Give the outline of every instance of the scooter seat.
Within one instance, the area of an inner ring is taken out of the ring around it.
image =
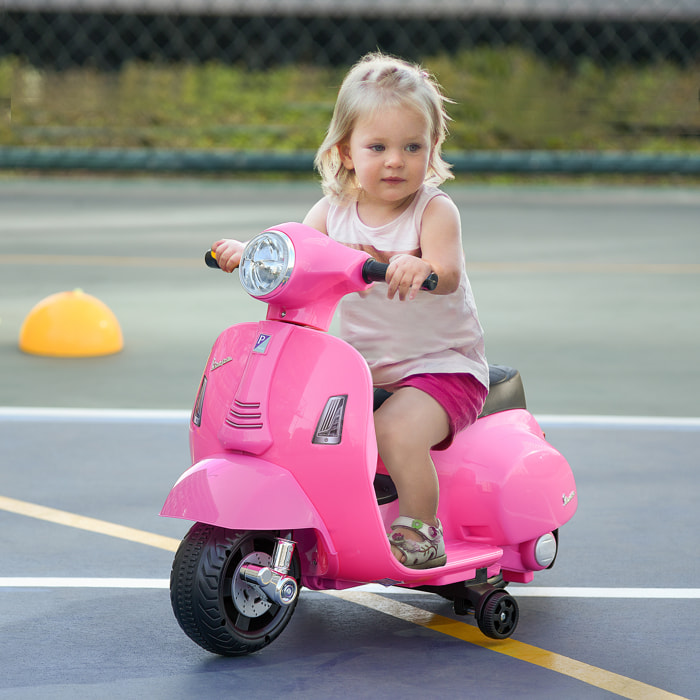
[[[507,410],[516,409],[526,409],[526,400],[521,376],[517,369],[501,365],[489,365],[489,378],[490,386],[488,395],[481,413],[480,417]]]
[[[501,365],[489,365],[489,380],[490,384],[489,393],[479,418],[499,412],[512,409],[526,409],[526,402],[522,380],[517,369]],[[387,474],[376,474],[374,481],[374,489],[378,504],[382,505],[396,500],[398,496],[393,482]],[[378,409],[387,398],[391,397],[391,392],[378,388],[374,388],[374,412]]]

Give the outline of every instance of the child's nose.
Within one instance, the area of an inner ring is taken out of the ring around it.
[[[389,151],[388,150],[385,162],[388,167],[400,167],[403,163],[403,152],[397,149],[393,149]]]

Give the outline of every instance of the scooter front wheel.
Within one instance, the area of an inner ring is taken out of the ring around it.
[[[171,602],[176,619],[183,630],[191,639],[207,651],[226,656],[244,655],[257,651],[272,642],[286,627],[295,609],[296,599],[288,605],[278,605],[268,600],[253,586],[243,583],[239,576],[241,564],[256,563],[263,566],[269,565],[276,540],[276,533],[268,532],[235,531],[197,522],[183,539],[174,558],[170,580]],[[295,553],[288,575],[300,580],[299,560]]]

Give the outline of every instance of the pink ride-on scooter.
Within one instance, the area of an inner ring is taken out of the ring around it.
[[[176,618],[187,635],[206,650],[223,655],[241,655],[261,649],[276,638],[291,619],[301,585],[313,590],[342,589],[372,582],[431,591],[451,600],[458,615],[473,612],[482,633],[497,640],[512,635],[518,621],[518,605],[504,588],[508,582],[528,583],[535,572],[552,566],[557,553],[559,528],[573,516],[577,506],[575,479],[565,459],[549,445],[533,416],[526,411],[520,374],[510,368],[491,366],[491,391],[480,419],[457,436],[450,449],[432,454],[440,482],[439,516],[444,528],[448,564],[439,568],[416,570],[402,566],[391,553],[387,533],[398,512],[396,492],[377,453],[373,419],[373,389],[368,366],[354,348],[327,333],[336,305],[344,295],[366,289],[373,280],[383,281],[386,267],[304,225],[288,222],[261,233],[247,244],[239,269],[241,281],[248,294],[269,304],[265,321],[237,324],[224,331],[214,344],[199,387],[189,426],[192,466],[177,481],[168,496],[160,515],[195,521],[175,555],[171,577],[171,601]]]

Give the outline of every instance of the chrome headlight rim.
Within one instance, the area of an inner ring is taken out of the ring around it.
[[[247,293],[256,298],[263,298],[277,291],[289,281],[295,264],[295,253],[291,239],[283,232],[276,230],[269,230],[257,235],[248,242],[244,249],[239,267],[239,272],[241,283]]]

